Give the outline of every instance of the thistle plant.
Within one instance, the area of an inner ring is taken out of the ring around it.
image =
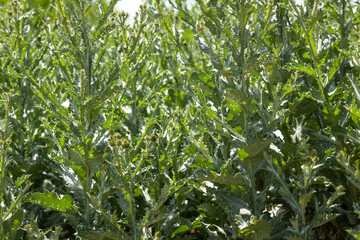
[[[351,1],[304,1],[303,7],[294,1],[239,1],[197,0],[192,7],[179,0],[155,0],[141,6],[133,22],[129,23],[128,14],[116,11],[117,1],[49,0],[10,1],[0,0],[0,108],[0,235],[7,239],[244,239],[345,239],[359,236],[359,106],[360,100],[358,39],[359,7]]]

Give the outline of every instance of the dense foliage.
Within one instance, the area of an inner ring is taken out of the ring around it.
[[[191,10],[183,0],[151,1],[142,7],[134,22],[129,24],[127,14],[113,11],[117,1],[52,0],[10,1],[0,0],[0,113],[1,117],[0,210],[0,239],[297,239],[360,239],[360,66],[359,43],[360,4],[344,0],[307,0],[302,7],[291,0],[254,1],[226,0],[198,0]]]

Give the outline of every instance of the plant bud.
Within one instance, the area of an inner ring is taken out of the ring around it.
[[[165,60],[170,60],[171,59],[171,55],[169,54],[165,54],[164,58],[165,56]]]
[[[130,147],[130,144],[128,140],[127,139],[123,139],[122,142],[122,146],[125,150],[126,149]]]
[[[109,141],[109,145],[112,147],[116,146],[117,142],[116,144],[116,140],[112,139]]]
[[[157,141],[157,137],[154,133],[152,136],[151,134],[151,140],[152,142],[156,142]]]
[[[121,137],[120,133],[116,132],[112,135],[113,140],[114,139],[115,139],[119,140]]]

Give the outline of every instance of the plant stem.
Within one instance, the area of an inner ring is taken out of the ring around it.
[[[305,25],[304,21],[302,17],[302,13],[300,13],[296,5],[293,0],[290,1],[290,2],[292,6],[296,13],[304,32],[306,36],[307,41],[309,45],[310,49],[311,56],[316,70],[317,78],[316,78],[320,87],[321,94],[329,113],[331,117],[332,124],[335,124],[335,118],[330,104],[327,95],[324,90],[324,85],[320,68],[318,64],[316,51],[314,45],[313,41],[310,38],[309,32],[308,31]]]
[[[139,239],[139,235],[136,222],[135,203],[134,195],[133,190],[134,192],[134,180],[132,171],[130,165],[130,161],[128,151],[128,149],[125,149],[124,153],[125,157],[125,162],[128,166],[128,178],[126,178],[123,174],[124,181],[125,179],[124,183],[126,186],[126,191],[127,191],[129,195],[129,200],[128,198],[129,204],[129,209],[131,224],[131,230],[134,236],[134,239],[137,240]]]
[[[257,215],[258,214],[256,200],[256,191],[255,182],[255,178],[252,168],[252,164],[249,164],[250,171],[249,172],[250,181],[252,194],[253,202],[254,206],[253,204],[253,210],[255,215]]]
[[[8,129],[10,110],[10,106],[9,108],[10,103],[10,99],[11,97],[10,92],[5,101],[5,114],[4,131],[4,135],[2,136],[1,151],[1,156],[0,169],[1,173],[0,180],[0,204],[2,204],[4,194],[6,185],[5,184],[5,169],[6,163],[5,161],[6,157],[6,153],[8,145],[7,140],[9,138]],[[0,207],[0,236],[4,236],[5,235],[4,231],[3,222],[3,207]]]

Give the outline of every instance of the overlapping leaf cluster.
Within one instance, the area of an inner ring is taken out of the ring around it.
[[[197,0],[192,10],[182,0],[154,1],[141,8],[133,24],[127,22],[127,14],[114,11],[117,1],[54,0],[50,1],[1,1],[0,55],[1,117],[0,235],[7,239],[181,239],[356,239],[360,237],[359,164],[360,95],[359,90],[360,61],[358,50],[360,17],[358,4],[347,1],[306,1],[302,6],[291,0],[259,1]]]

